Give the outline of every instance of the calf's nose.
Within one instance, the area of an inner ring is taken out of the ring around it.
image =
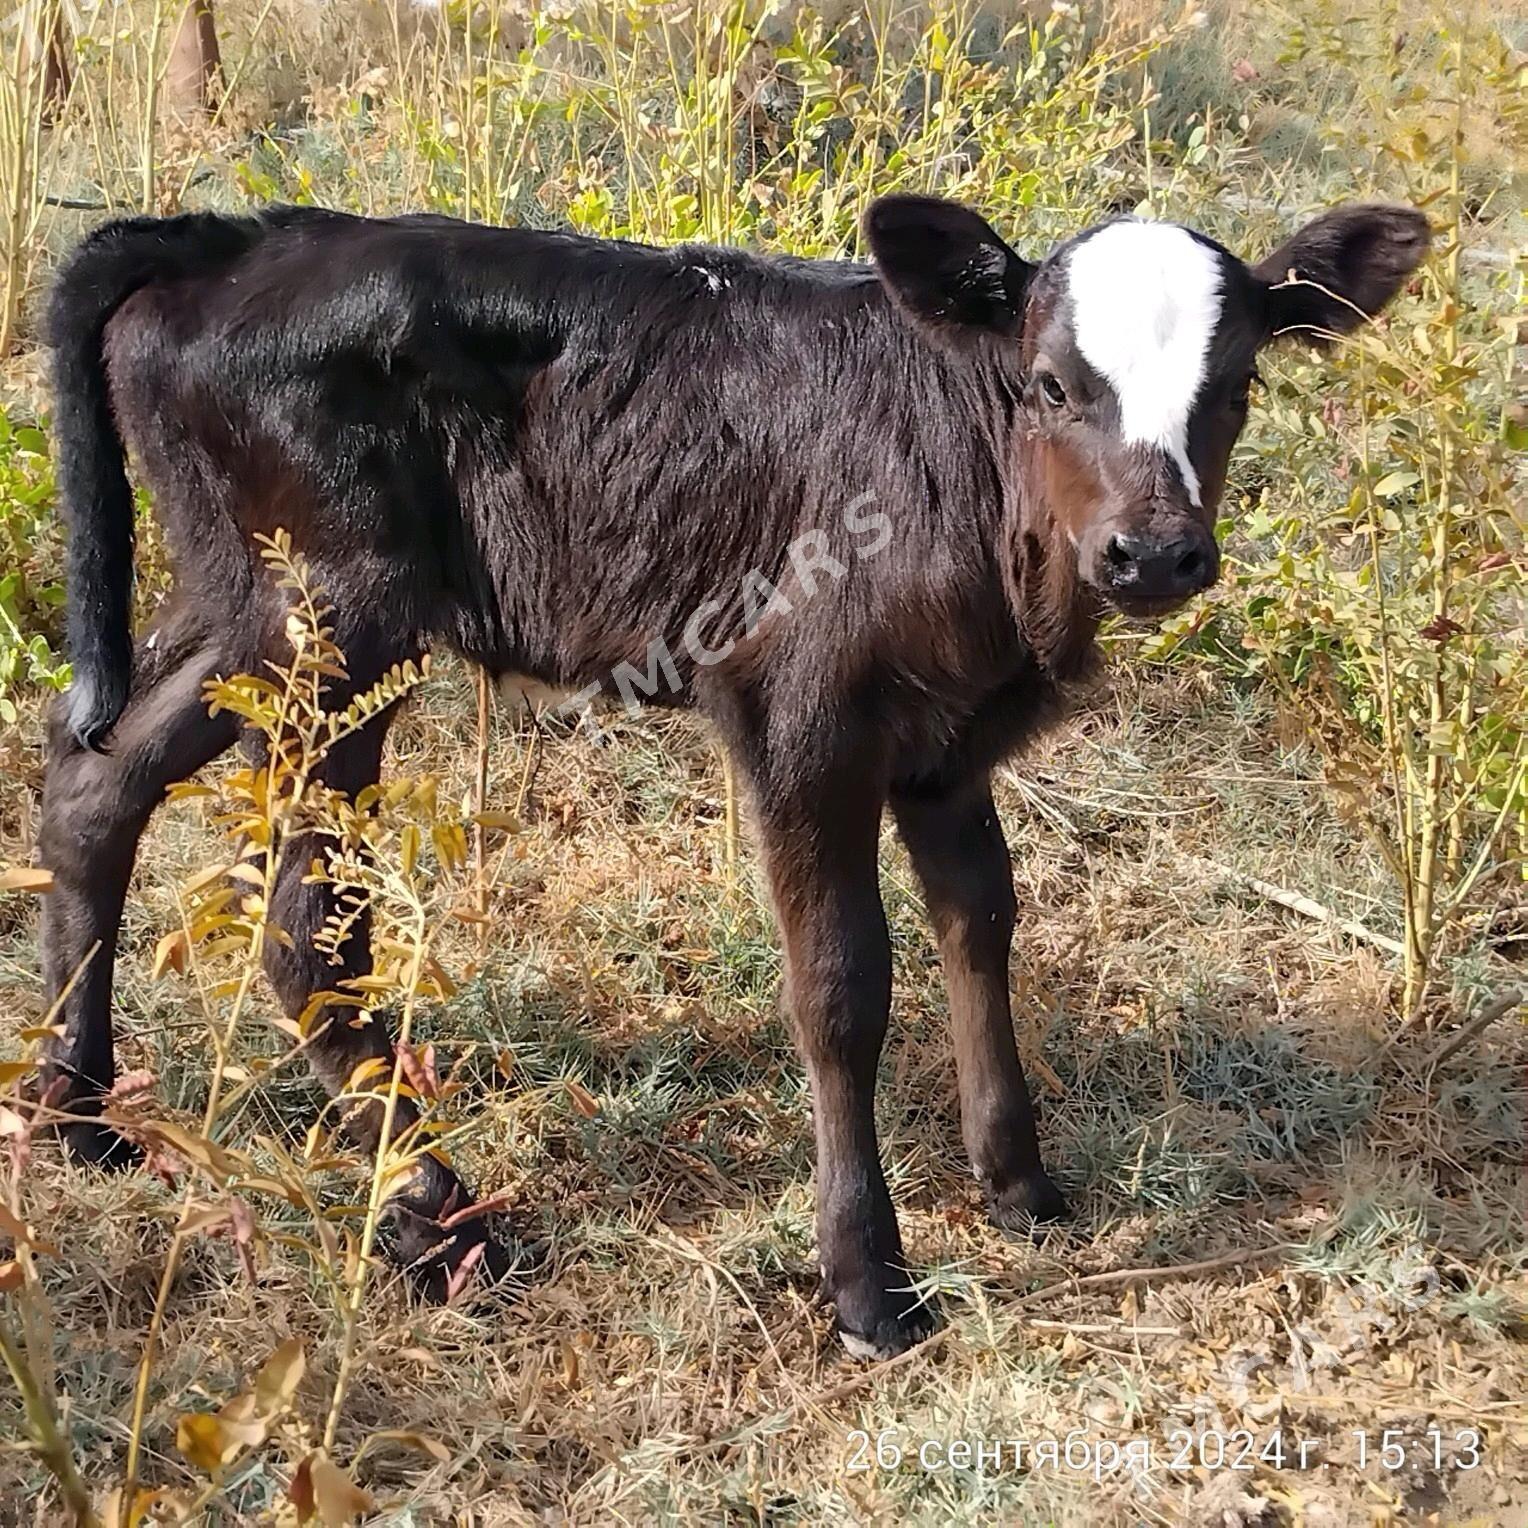
[[[1120,532],[1111,536],[1105,551],[1110,582],[1117,591],[1147,598],[1183,597],[1208,587],[1216,579],[1218,557],[1212,539],[1194,527],[1180,532],[1163,534]]]

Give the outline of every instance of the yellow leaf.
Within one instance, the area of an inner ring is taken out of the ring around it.
[[[221,1225],[227,1221],[230,1213],[226,1205],[205,1205],[193,1207],[188,1206],[181,1219],[177,1228],[179,1233],[186,1235],[211,1229]]]
[[[346,983],[360,992],[387,993],[394,991],[398,984],[395,978],[388,974],[370,973],[345,979]],[[356,1006],[365,1006],[363,1003]]]
[[[456,985],[435,957],[431,956],[426,959],[426,970],[430,979],[434,984],[438,996],[443,1000],[453,997],[457,991]]]
[[[182,883],[181,889],[183,896],[192,897],[229,875],[229,866],[212,866],[198,873]]]
[[[391,1072],[389,1065],[384,1059],[377,1057],[369,1057],[360,1062],[351,1072],[344,1091],[354,1093],[365,1091],[368,1083],[373,1077]]]
[[[272,1418],[289,1407],[295,1397],[305,1371],[305,1357],[301,1340],[291,1338],[279,1345],[262,1366],[255,1380],[254,1393],[257,1413]]]
[[[394,1429],[384,1429],[372,1434],[363,1445],[360,1453],[364,1454],[375,1445],[390,1443],[422,1452],[441,1463],[449,1462],[451,1455],[449,1449],[438,1440],[418,1432]]]
[[[501,830],[514,835],[522,830],[520,822],[513,812],[488,810],[473,815],[472,821],[483,828]]]
[[[304,1202],[300,1193],[294,1188],[287,1185],[276,1179],[264,1176],[255,1176],[240,1179],[237,1185],[240,1192],[263,1193],[282,1198],[295,1207],[299,1208],[303,1207]]]
[[[167,971],[173,971],[177,974],[185,974],[189,959],[189,941],[183,929],[177,929],[166,934],[157,941],[151,966],[151,978],[155,980],[161,979]]]
[[[156,1122],[150,1127],[154,1133],[163,1137],[177,1153],[188,1161],[201,1166],[218,1179],[225,1179],[239,1170],[239,1159],[220,1146],[178,1125],[167,1122]]]
[[[204,1413],[190,1413],[182,1416],[177,1423],[176,1447],[197,1468],[210,1475],[221,1467],[228,1445],[221,1422],[217,1416]]]
[[[30,1060],[18,1060],[0,1061],[0,1087],[7,1087],[19,1079],[34,1070],[35,1063]]]
[[[14,891],[44,894],[53,891],[54,878],[51,871],[38,867],[14,867],[0,873],[0,891]]]
[[[325,1528],[344,1528],[359,1514],[373,1510],[375,1505],[369,1494],[353,1483],[345,1472],[320,1453],[313,1455],[308,1463],[308,1474],[311,1484],[314,1507]]]
[[[218,793],[214,787],[192,781],[184,781],[171,785],[166,792],[168,799],[178,801],[198,798],[215,797]]]
[[[156,1489],[140,1488],[135,1490],[130,1506],[123,1504],[122,1488],[118,1487],[108,1494],[103,1504],[101,1519],[106,1528],[138,1528],[139,1524],[146,1522],[152,1509],[179,1504],[178,1494],[162,1488]]]

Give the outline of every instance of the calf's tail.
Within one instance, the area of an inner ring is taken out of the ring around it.
[[[127,703],[132,665],[130,610],[133,575],[133,498],[126,472],[123,443],[113,415],[103,358],[104,329],[114,312],[138,289],[152,282],[202,274],[221,268],[247,250],[258,236],[258,224],[195,212],[167,219],[135,218],[107,223],[86,238],[66,264],[53,289],[46,323],[53,359],[55,457],[60,508],[68,534],[67,644],[74,678],[66,701],[67,726],[82,746],[98,750]]]

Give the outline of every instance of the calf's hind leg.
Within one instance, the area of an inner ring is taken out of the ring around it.
[[[299,839],[285,846],[272,901],[271,917],[291,942],[272,940],[266,944],[265,969],[283,1007],[294,1020],[316,994],[372,970],[369,917],[364,913],[352,923],[338,952],[338,966],[313,943],[334,908],[334,888],[307,882],[316,847]],[[439,1221],[452,1210],[465,1209],[473,1199],[451,1168],[427,1153],[414,1165],[409,1181],[390,1196],[387,1211],[397,1240],[392,1255],[429,1298],[445,1296],[452,1273],[470,1253],[486,1277],[495,1281],[509,1269],[506,1251],[488,1237],[482,1219],[472,1219],[447,1230]],[[325,1010],[313,1019],[306,1053],[312,1070],[332,1097],[341,1094],[358,1066],[375,1057],[392,1070],[394,1042],[383,1014],[357,1023],[358,1010],[342,1005]],[[352,796],[378,779],[388,714],[330,748],[318,772],[323,785]],[[380,1102],[352,1104],[345,1116],[346,1134],[370,1155],[382,1148],[383,1108]],[[391,1137],[396,1140],[419,1117],[410,1099],[398,1098]],[[386,1072],[368,1079],[370,1089],[385,1085]]]
[[[242,611],[221,619],[215,632],[205,613],[186,604],[170,610],[137,650],[130,700],[100,753],[83,748],[68,730],[60,703],[51,724],[39,843],[40,862],[54,875],[53,891],[43,899],[41,940],[45,1005],[62,1033],[46,1047],[42,1079],[55,1104],[72,1118],[59,1129],[67,1149],[80,1160],[123,1166],[134,1156],[124,1139],[94,1118],[116,1075],[110,1006],[114,960],[122,910],[142,830],[169,785],[190,776],[233,743],[237,726],[231,716],[210,717],[203,693],[205,680],[248,663],[250,622]]]
[[[934,795],[900,792],[893,795],[893,811],[923,889],[942,963],[954,1036],[963,1133],[973,1171],[984,1188],[992,1221],[1005,1228],[1021,1229],[1066,1215],[1066,1201],[1042,1165],[1031,1102],[1016,1049],[1010,1014],[1008,964],[1016,911],[1009,854],[990,789],[984,779],[955,792]]]

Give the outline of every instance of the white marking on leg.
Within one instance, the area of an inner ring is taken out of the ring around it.
[[[1146,444],[1167,452],[1178,467],[1193,505],[1201,505],[1200,484],[1187,450],[1189,420],[1204,377],[1206,356],[1221,314],[1222,274],[1219,254],[1175,224],[1121,220],[1082,240],[1067,258],[1067,275],[1077,347],[1090,366],[1113,387],[1120,406],[1123,441]]]

